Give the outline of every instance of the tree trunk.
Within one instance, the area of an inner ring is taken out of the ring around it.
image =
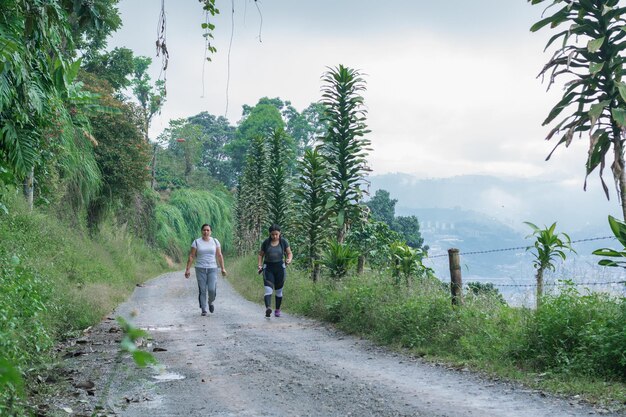
[[[316,259],[313,263],[312,276],[311,276],[314,283],[315,283],[318,281],[320,274],[320,264],[319,264]]]
[[[364,271],[365,257],[362,255],[361,254],[358,258],[357,269],[357,274],[362,274]]]
[[[31,167],[29,172],[24,181],[24,189],[23,189],[29,210],[31,212],[33,208],[34,198],[34,167]]]
[[[157,144],[156,142],[153,146],[153,156],[151,166],[151,189],[155,190],[156,188],[156,181],[155,177],[156,173],[157,155]]]
[[[536,278],[537,282],[536,291],[536,310],[540,307],[543,294],[543,268],[539,268],[537,271]]]

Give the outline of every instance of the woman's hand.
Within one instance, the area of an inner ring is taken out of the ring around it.
[[[226,272],[225,268],[221,268],[221,272],[222,276],[226,276],[227,274],[227,270]]]
[[[190,276],[190,271],[188,267],[185,271],[184,275],[187,280]]]

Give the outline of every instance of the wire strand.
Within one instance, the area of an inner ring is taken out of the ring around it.
[[[490,253],[510,251],[523,250],[527,250],[535,246],[529,245],[531,246],[521,246],[515,247],[494,249],[488,250],[479,251],[461,252],[458,254],[463,255],[470,255]],[[602,240],[609,239],[615,239],[615,236],[607,236],[605,237],[587,238],[576,240],[571,241],[572,244],[577,243],[592,241]],[[437,255],[427,257],[430,258],[436,258],[445,257],[449,254],[439,254]]]

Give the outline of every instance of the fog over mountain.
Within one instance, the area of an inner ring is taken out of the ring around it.
[[[540,227],[557,222],[557,232],[566,232],[574,241],[613,236],[606,220],[609,214],[621,218],[619,205],[615,198],[608,202],[598,184],[590,184],[588,192],[583,191],[581,182],[568,181],[560,182],[507,177],[477,176],[461,176],[446,178],[419,179],[407,174],[398,173],[370,176],[370,195],[381,189],[389,191],[391,198],[396,199],[396,215],[414,215],[418,217],[425,242],[430,248],[426,264],[435,270],[436,275],[443,280],[449,279],[447,248],[460,249],[464,282],[479,281],[495,283],[509,301],[526,305],[532,298],[534,279],[532,255],[523,248],[532,244],[535,240],[525,238],[533,232],[523,221],[529,221]],[[606,239],[577,242],[573,245],[577,254],[569,254],[565,263],[557,262],[557,271],[545,274],[548,283],[561,279],[570,279],[575,282],[607,282],[622,279],[623,271],[618,268],[603,268],[596,265],[600,258],[590,253],[594,250],[603,247],[620,248],[615,239]],[[624,286],[594,286],[594,290],[623,291]],[[517,249],[500,251],[509,248]]]
[[[414,209],[450,209],[471,210],[495,219],[515,230],[525,233],[529,230],[523,221],[529,221],[540,226],[549,225],[556,221],[559,229],[571,234],[598,232],[610,233],[606,217],[610,214],[621,218],[619,203],[611,189],[611,200],[607,201],[595,177],[589,180],[588,191],[584,191],[582,186],[583,178],[559,182],[534,179],[473,175],[445,178],[419,179],[407,174],[396,173],[370,176],[371,185],[370,192],[372,196],[377,189],[384,189],[390,192],[392,198],[397,199],[396,210],[397,214],[413,214]],[[427,222],[428,218],[419,218],[420,222]]]

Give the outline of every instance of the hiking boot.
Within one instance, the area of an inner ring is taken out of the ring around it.
[[[281,311],[280,309],[276,309],[274,312],[275,317],[280,317],[281,315]]]
[[[214,306],[215,305],[211,304],[210,303],[209,308],[210,313],[213,313],[214,311]]]
[[[203,310],[201,314],[201,316],[207,316],[207,312]]]
[[[265,317],[268,317],[268,319],[271,315],[272,311],[270,307],[267,307],[265,313]]]

